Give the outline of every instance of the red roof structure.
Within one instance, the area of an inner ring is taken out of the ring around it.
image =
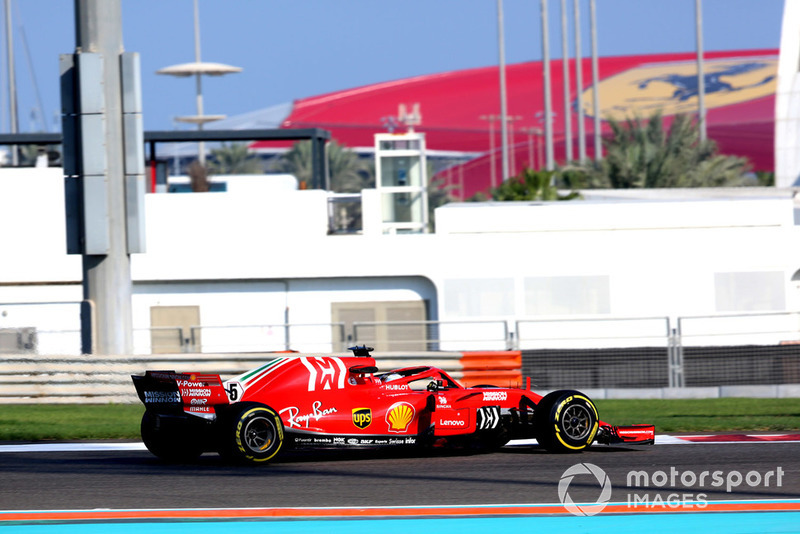
[[[320,127],[329,130],[339,143],[354,148],[374,146],[373,134],[387,132],[387,122],[395,117],[399,105],[419,103],[423,122],[415,130],[426,133],[427,149],[476,156],[473,160],[440,173],[456,190],[456,197],[465,198],[490,187],[493,163],[496,177],[500,176],[500,120],[487,120],[500,114],[498,66],[420,76],[366,86],[297,100],[282,128]],[[716,141],[722,153],[748,157],[754,170],[774,170],[774,108],[778,50],[759,50],[707,52],[704,57],[705,99],[708,137]],[[696,113],[698,102],[696,54],[682,53],[599,58],[599,97],[601,118],[647,117],[653,110],[662,109],[668,126],[670,116],[679,113]],[[508,112],[510,117],[509,136],[512,174],[526,167],[543,167],[543,135],[535,133],[543,129],[543,82],[542,61],[511,64],[506,67]],[[563,163],[565,155],[563,81],[561,60],[550,62],[554,123],[555,161]],[[586,148],[588,157],[593,157],[593,99],[591,60],[587,58],[581,61],[583,85],[581,95],[585,118]],[[577,159],[577,91],[575,87],[575,59],[569,59],[573,156]],[[253,149],[268,145],[256,142]]]

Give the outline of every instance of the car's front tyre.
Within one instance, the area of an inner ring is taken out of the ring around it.
[[[579,452],[589,447],[594,440],[598,429],[599,419],[595,404],[585,395],[577,391],[567,390],[559,390],[551,393],[542,398],[535,408],[535,421],[537,442],[552,452]]]

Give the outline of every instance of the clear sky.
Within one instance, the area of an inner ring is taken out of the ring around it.
[[[203,79],[205,114],[236,115],[310,96],[367,84],[432,73],[498,64],[497,0],[199,0],[202,60],[243,67],[242,73]],[[174,116],[195,114],[195,80],[156,75],[154,71],[167,66],[194,61],[193,0],[122,0],[124,49],[141,54],[145,130],[170,130],[176,128]],[[31,116],[39,106],[32,81],[35,76],[49,132],[60,129],[56,119],[59,110],[58,55],[75,51],[73,0],[12,0],[12,13],[20,132],[43,131],[42,120]],[[695,49],[695,0],[596,0],[598,19],[598,48],[601,56],[691,51]],[[783,0],[703,0],[704,50],[771,49],[779,47]],[[506,62],[513,63],[542,58],[540,0],[504,0]],[[5,29],[3,25],[0,66],[0,131],[9,132]],[[549,0],[551,58],[561,57],[560,0]],[[583,54],[589,56],[589,0],[580,0]],[[572,37],[572,0],[567,0]]]

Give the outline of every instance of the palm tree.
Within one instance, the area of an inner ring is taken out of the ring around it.
[[[210,192],[210,184],[208,167],[201,164],[199,160],[195,160],[189,165],[188,174],[190,180],[190,184],[192,192]]]
[[[362,159],[354,152],[334,140],[328,143],[326,149],[330,180],[330,189],[335,192],[358,192],[362,189],[374,186],[374,170],[370,161]],[[312,153],[310,141],[301,141],[294,144],[291,149],[279,157],[272,167],[274,171],[292,174],[296,177],[302,189],[310,185],[312,174]]]
[[[499,187],[491,189],[491,196],[493,200],[504,201],[535,200],[549,201],[558,200],[569,200],[580,197],[577,192],[573,191],[566,195],[561,195],[555,185],[559,175],[556,171],[536,170],[525,168],[520,174],[505,181]]]
[[[731,185],[742,185],[749,169],[747,160],[743,158],[718,154],[716,143],[711,140],[701,140],[698,126],[689,115],[681,114],[675,116],[669,128],[665,130],[662,115],[658,110],[645,121],[641,117],[629,118],[624,121],[607,120],[613,134],[605,142],[606,158],[598,165],[589,165],[584,168],[594,181],[605,182],[608,187],[617,188],[709,187]]]
[[[428,203],[428,221],[429,231],[433,231],[435,227],[435,209],[454,200],[453,192],[454,186],[446,184],[444,177],[437,178],[432,160],[427,160],[427,175],[429,178],[427,187]]]
[[[217,175],[226,174],[258,174],[263,173],[263,168],[258,157],[248,151],[247,145],[243,143],[235,143],[231,144],[223,143],[222,146],[211,151],[211,157],[208,166],[210,172]]]
[[[374,187],[374,171],[372,162],[361,158],[353,151],[335,141],[327,143],[326,150],[330,180],[329,189],[337,193],[358,193],[363,189]],[[312,153],[310,141],[299,141],[273,164],[273,170],[293,174],[297,179],[301,189],[307,188],[312,179]],[[361,202],[348,201],[339,203],[337,209],[333,211],[333,230],[352,232],[361,229]]]
[[[327,146],[327,151],[330,181],[330,189],[335,192],[354,193],[366,188],[374,187],[374,168],[371,160],[363,159],[356,153],[332,140]]]
[[[311,183],[312,173],[312,153],[310,141],[302,141],[296,142],[290,150],[280,156],[272,165],[272,170],[278,172],[286,173],[294,175],[303,190]]]

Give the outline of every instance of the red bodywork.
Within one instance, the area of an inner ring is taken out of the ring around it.
[[[279,414],[289,446],[300,447],[419,445],[491,437],[501,444],[510,439],[537,438],[536,409],[543,397],[533,391],[517,388],[477,387],[465,388],[441,369],[427,366],[410,367],[377,374],[376,361],[370,356],[306,356],[286,355],[225,382],[217,375],[149,371],[143,376],[133,376],[139,395],[149,412],[172,418],[180,417],[212,427],[247,403],[267,406]],[[654,442],[654,427],[649,424],[615,428],[595,417],[588,442],[648,444]]]

